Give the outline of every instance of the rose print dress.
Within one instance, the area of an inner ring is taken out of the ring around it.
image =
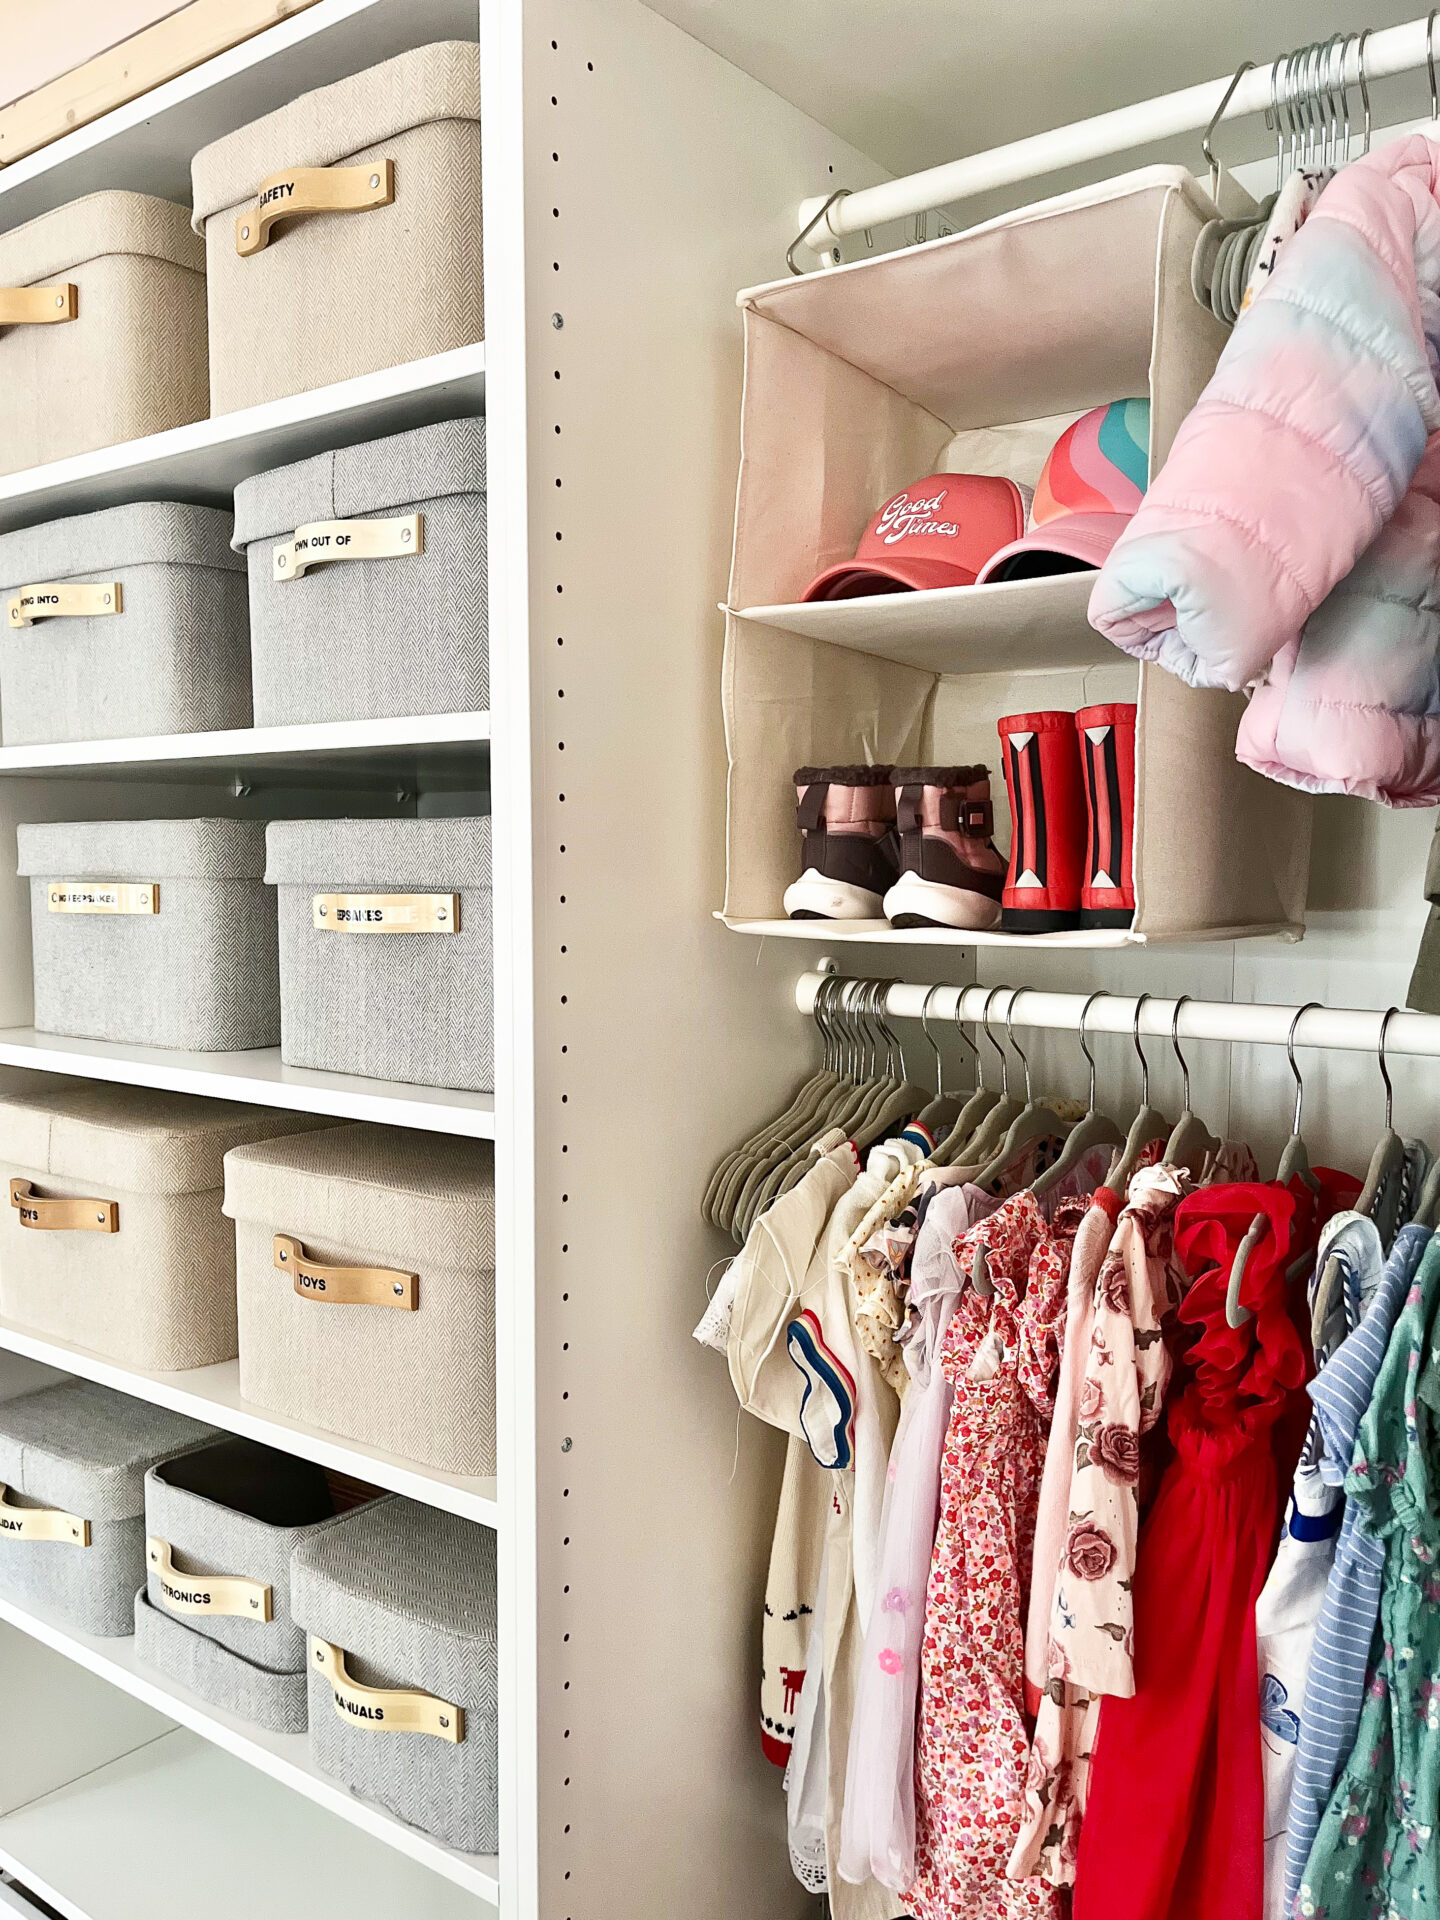
[[[1393,1915],[1430,1916],[1440,1910],[1440,1525],[1433,1481],[1440,1442],[1440,1328],[1433,1323],[1440,1292],[1440,1241],[1430,1241],[1390,1341],[1372,1401],[1361,1426],[1345,1487],[1349,1500],[1365,1504],[1373,1532],[1385,1540],[1386,1557],[1371,1671],[1353,1752],[1332,1793],[1303,1874],[1294,1912],[1308,1920],[1384,1920]]]
[[[940,1362],[955,1391],[941,1464],[940,1510],[926,1603],[916,1755],[916,1880],[906,1904],[917,1920],[1007,1920],[1034,1915],[1060,1920],[1060,1893],[1039,1881],[1008,1881],[1004,1873],[1017,1833],[1028,1746],[1023,1700],[1024,1621],[1047,1423],[1053,1406],[1059,1338],[1065,1315],[1070,1243],[1083,1208],[1059,1208],[1052,1228],[1029,1191],[1016,1195],[957,1241],[956,1259],[968,1274],[976,1245],[984,1245],[994,1293],[988,1304],[967,1284],[946,1332]]]

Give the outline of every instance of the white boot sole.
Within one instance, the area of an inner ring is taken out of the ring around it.
[[[956,930],[987,931],[998,929],[1001,923],[1001,903],[984,894],[926,881],[914,874],[905,873],[885,895],[883,905],[885,916],[893,922],[901,916],[914,917]]]
[[[881,895],[854,884],[830,879],[814,869],[809,869],[785,891],[782,904],[788,917],[814,917],[832,920],[878,920],[884,917]]]

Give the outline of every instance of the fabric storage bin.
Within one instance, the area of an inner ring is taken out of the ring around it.
[[[483,419],[466,417],[329,453],[245,480],[236,488],[234,545],[247,556],[256,725],[263,725],[485,710],[489,698],[486,569],[485,430]]]
[[[0,473],[7,473],[149,435],[205,417],[208,407],[206,307],[203,245],[191,231],[187,208],[134,192],[105,191],[55,209],[0,236]]]
[[[328,1125],[319,1117],[149,1089],[86,1081],[63,1081],[0,1100],[0,1179],[7,1183],[9,1203],[0,1217],[0,1311],[20,1324],[135,1367],[164,1372],[211,1365],[237,1355],[234,1230],[222,1212],[224,1153],[238,1144]]]
[[[490,1091],[493,1085],[493,977],[490,819],[474,818],[277,821],[268,825],[266,879],[278,888],[283,1060],[290,1065],[456,1089]]]
[[[495,1473],[494,1252],[493,1150],[488,1144],[386,1127],[347,1125],[293,1139],[251,1143],[226,1154],[224,1210],[235,1223],[241,1393],[258,1405],[446,1472],[481,1475]]]
[[[377,1496],[373,1490],[248,1439],[229,1438],[151,1467],[145,1478],[145,1586],[134,1598],[137,1654],[219,1707],[276,1732],[302,1733],[306,1726],[306,1637],[290,1614],[290,1566],[295,1550]]]
[[[483,337],[479,55],[472,42],[444,42],[421,47],[304,96],[201,150],[192,161],[193,225],[204,237],[208,273],[211,412],[222,413],[476,342]]]
[[[19,873],[30,878],[36,1026],[41,1031],[126,1043],[203,1052],[259,1048],[277,1045],[280,1027],[275,901],[263,884],[264,823],[224,819],[25,824],[18,827]]]
[[[291,1560],[292,1613],[309,1635],[309,1737],[311,1757],[322,1771],[447,1844],[468,1853],[497,1852],[497,1607],[494,1533],[478,1524],[389,1495],[302,1545]]]
[[[1237,764],[1233,750],[1242,697],[1192,689],[1157,667],[1130,662],[1090,629],[1085,615],[1093,573],[805,603],[803,592],[823,570],[850,559],[880,504],[924,475],[976,472],[1034,485],[1059,434],[1089,409],[1127,399],[1149,400],[1149,472],[1158,473],[1180,424],[1207,383],[1229,330],[1197,304],[1189,284],[1196,240],[1215,208],[1185,168],[1147,167],[1020,210],[948,238],[744,292],[745,377],[722,695],[729,760],[725,921],[755,931],[782,920],[784,890],[800,873],[794,774],[802,765],[999,765],[996,722],[1007,713],[1137,703],[1133,926],[1083,938],[1094,945],[1303,932],[1311,823],[1310,802]],[[1004,795],[995,791],[997,844],[1007,846]],[[852,930],[891,934],[882,921],[850,923]],[[1036,937],[1076,945],[1074,932]]]
[[[251,724],[248,604],[242,566],[231,549],[232,517],[211,507],[166,502],[140,502],[0,535],[0,736],[6,746],[245,727]]]
[[[153,1463],[217,1438],[213,1429],[181,1415],[82,1380],[67,1380],[0,1403],[0,1591],[8,1598],[89,1634],[118,1638],[133,1632],[135,1592],[145,1581],[144,1479]]]

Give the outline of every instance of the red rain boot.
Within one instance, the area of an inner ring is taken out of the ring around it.
[[[1086,814],[1078,736],[1073,713],[1053,710],[1004,717],[998,722],[1012,821],[1012,840],[1008,875],[1002,898],[1002,928],[1008,932],[1038,934],[1078,928],[1084,860]]]
[[[1083,766],[1088,823],[1086,851],[1080,906],[1080,926],[1087,928],[1130,928],[1134,917],[1133,846],[1135,771],[1136,706],[1130,703],[1089,706],[1074,715]]]

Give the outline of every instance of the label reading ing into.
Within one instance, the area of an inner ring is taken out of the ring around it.
[[[55,881],[47,884],[47,909],[53,914],[149,915],[158,914],[160,901],[158,882]]]
[[[460,918],[460,895],[449,893],[404,894],[326,894],[312,896],[312,925],[319,930],[355,933],[451,934],[459,930]]]

